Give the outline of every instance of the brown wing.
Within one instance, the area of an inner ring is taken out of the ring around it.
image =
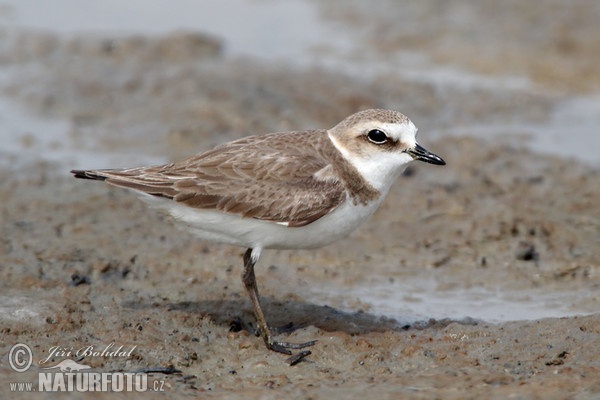
[[[114,185],[172,199],[193,208],[214,209],[247,217],[287,224],[291,227],[309,224],[335,209],[346,197],[343,183],[324,171],[331,170],[330,161],[326,156],[329,151],[335,151],[325,131],[310,131],[298,133],[271,134],[244,138],[224,145],[176,163],[162,166],[115,170],[72,171],[76,177],[105,180]]]

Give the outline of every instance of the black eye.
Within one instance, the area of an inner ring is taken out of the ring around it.
[[[386,134],[382,131],[378,129],[374,129],[370,131],[369,131],[367,135],[368,139],[372,142],[376,144],[382,144],[386,142],[388,138]]]

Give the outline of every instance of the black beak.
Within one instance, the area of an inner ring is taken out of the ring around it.
[[[422,161],[436,165],[446,165],[445,161],[440,157],[428,151],[424,148],[418,144],[413,148],[405,151],[412,156],[416,160]]]

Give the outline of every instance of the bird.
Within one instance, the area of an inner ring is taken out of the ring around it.
[[[290,355],[293,349],[303,349],[317,342],[293,343],[275,340],[262,309],[254,269],[264,249],[307,249],[325,246],[350,234],[378,209],[393,184],[410,162],[417,160],[436,165],[446,165],[445,160],[416,143],[417,129],[410,119],[398,111],[385,109],[367,109],[348,116],[332,128],[255,135],[228,142],[180,161],[158,166],[112,169],[72,170],[73,177],[101,181],[142,194],[141,198],[156,207],[163,209],[202,240],[244,247],[242,281],[252,304],[258,332],[269,350]],[[290,358],[292,364],[311,352],[305,350]]]

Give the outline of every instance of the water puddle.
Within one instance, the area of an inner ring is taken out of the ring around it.
[[[0,168],[15,170],[21,169],[35,160],[46,161],[58,161],[69,155],[63,147],[71,141],[67,138],[68,125],[65,121],[39,118],[35,118],[27,111],[8,99],[0,97],[0,141],[2,145],[0,149]]]
[[[9,99],[0,96],[0,161],[0,168],[16,171],[22,170],[29,166],[43,163],[54,166],[54,170],[59,173],[67,173],[70,168],[84,165],[101,167],[106,165],[119,166],[128,166],[132,163],[145,164],[160,164],[166,162],[166,158],[156,157],[117,151],[105,152],[95,151],[93,143],[88,146],[75,145],[70,135],[70,122],[63,120],[46,118],[37,116]]]
[[[427,133],[435,137],[441,137],[449,135],[463,135],[489,139],[505,136],[513,136],[515,140],[522,141],[522,145],[537,153],[550,154],[583,162],[596,167],[600,167],[600,156],[598,152],[600,148],[600,96],[591,96],[589,97],[574,97],[558,102],[546,123],[535,124],[531,123],[491,125],[477,125],[463,126],[455,130],[433,131]]]
[[[384,58],[379,55],[370,55],[368,48],[357,52],[360,41],[358,34],[334,23],[329,23],[321,17],[317,3],[298,0],[226,0],[215,2],[180,1],[175,3],[164,0],[155,1],[150,4],[143,0],[130,0],[126,8],[136,12],[124,13],[122,2],[111,0],[96,3],[92,8],[74,0],[61,0],[45,4],[34,0],[6,0],[0,24],[8,28],[44,30],[67,35],[86,33],[113,35],[129,34],[158,35],[178,30],[197,31],[217,36],[224,40],[226,55],[230,57],[250,56],[266,62],[281,61],[300,67],[321,67],[343,72],[363,79],[383,74],[397,74],[408,80],[430,84],[437,88],[450,87],[462,90],[480,89],[506,91],[534,90],[527,78],[515,76],[483,76],[454,67],[432,64],[424,54],[394,50]],[[485,138],[514,134],[529,137],[523,144],[538,152],[580,159],[598,165],[600,160],[594,149],[600,148],[600,101],[597,97],[581,98],[568,99],[558,104],[554,113],[545,124],[522,124],[495,126],[464,125],[455,131],[449,130],[439,131],[437,135],[459,134]],[[23,139],[13,140],[3,150],[13,161],[17,155],[26,157],[40,155],[53,160],[66,158],[63,148],[69,139],[52,133],[61,130],[66,133],[66,123],[62,121],[38,121],[20,109],[14,118],[4,111],[1,122],[13,133],[5,133],[0,139],[15,139],[15,127],[24,122],[28,132],[24,141],[34,146],[23,146]],[[89,161],[90,154],[78,155],[69,152],[70,162],[77,157],[82,157]],[[5,98],[2,102],[3,110],[14,109]],[[29,129],[29,125],[41,128],[43,122],[43,129]],[[110,156],[94,154],[94,158]]]
[[[253,56],[269,61],[284,59],[304,58],[311,49],[324,47],[337,48],[348,42],[347,34],[322,21],[317,6],[311,2],[299,0],[221,0],[217,2],[186,0],[174,2],[166,0],[128,0],[126,8],[121,0],[105,0],[92,4],[84,4],[76,0],[59,0],[51,2],[41,2],[34,0],[6,0],[2,2],[10,12],[0,21],[6,27],[44,30],[64,34],[94,33],[112,35],[162,35],[175,31],[189,31],[206,33],[224,39],[226,54],[236,56]]]
[[[369,306],[365,311],[372,314],[395,319],[402,325],[430,319],[443,319],[447,318],[459,320],[472,319],[495,323],[509,321],[534,320],[543,318],[593,314],[597,311],[593,305],[585,305],[585,293],[572,291],[561,291],[553,292],[546,289],[531,289],[516,291],[494,289],[490,287],[455,288],[451,290],[437,290],[438,283],[431,279],[416,278],[399,282],[351,286],[342,291],[338,291],[331,285],[312,285],[311,300],[325,304],[332,301],[343,310],[349,312],[357,312],[357,303]]]
[[[7,323],[16,323],[26,321],[27,323],[39,325],[46,324],[46,320],[45,316],[49,314],[49,310],[47,306],[41,304],[36,299],[17,295],[9,296],[0,295],[0,321]]]

